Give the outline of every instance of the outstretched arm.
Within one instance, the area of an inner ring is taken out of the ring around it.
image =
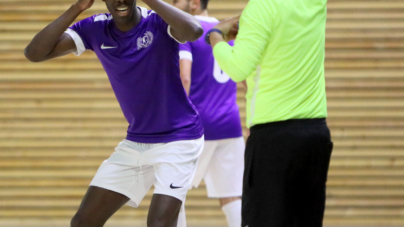
[[[75,44],[73,40],[69,35],[64,33],[66,30],[83,11],[89,8],[94,4],[94,0],[80,0],[73,5],[62,15],[42,30],[34,37],[30,43],[25,49],[24,53],[27,59],[33,62],[39,62],[47,60],[53,58],[61,56],[66,55],[73,52],[77,49]]]
[[[160,0],[143,0],[144,4],[145,3],[161,17],[171,28],[171,35],[179,41],[181,42],[190,41],[196,41],[203,33],[203,29],[197,19],[191,15],[180,10],[173,6]]]

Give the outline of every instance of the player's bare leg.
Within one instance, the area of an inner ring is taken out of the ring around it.
[[[90,186],[86,194],[83,199],[79,209],[71,221],[71,227],[102,227],[111,216],[120,208],[129,201],[129,198],[121,194],[98,187]]]
[[[150,205],[149,210],[147,221],[147,227],[176,227],[177,225],[178,215],[181,209],[182,201],[174,197],[160,194],[154,194]]]
[[[219,198],[220,204],[221,208],[222,207],[234,201],[241,200],[241,197],[229,197],[225,198]]]

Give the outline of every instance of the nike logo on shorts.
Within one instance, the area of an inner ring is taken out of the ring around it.
[[[173,186],[173,184],[171,184],[170,187],[172,189],[174,189],[183,188],[178,186]]]
[[[102,44],[101,49],[110,49],[117,48],[117,46],[113,47],[114,46],[104,46],[104,44]]]

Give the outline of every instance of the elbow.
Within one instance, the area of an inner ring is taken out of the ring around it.
[[[232,80],[237,83],[242,82],[246,80],[246,78],[233,78],[231,77]]]
[[[204,31],[201,25],[198,23],[199,24],[195,24],[192,29],[192,32],[188,32],[189,36],[187,41],[193,42],[197,40],[203,35]]]
[[[195,40],[193,41],[195,41],[200,38],[203,34],[204,32],[204,28],[203,30],[202,26],[198,25],[200,26],[197,26],[195,29],[195,33],[194,31],[195,35]]]
[[[191,83],[191,79],[189,77],[183,76],[181,74],[181,80],[184,87],[189,87]]]
[[[243,75],[233,75],[235,76],[230,76],[230,77],[234,82],[238,83],[243,81],[247,79],[247,77]]]
[[[34,50],[28,46],[28,47],[25,48],[24,53],[25,56],[29,61],[34,62],[39,62],[43,61],[43,59],[39,57],[38,56],[38,55],[35,50]]]
[[[228,74],[231,79],[235,82],[238,83],[246,80],[248,76],[248,74],[240,73],[242,74],[238,73],[235,72],[233,73]]]
[[[232,80],[237,83],[241,82],[247,79],[248,75],[249,74],[245,74],[241,72],[239,71],[241,70],[236,70],[236,66],[234,69],[235,70],[225,70],[225,71],[227,74],[231,79]]]

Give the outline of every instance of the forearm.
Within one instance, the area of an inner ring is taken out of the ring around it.
[[[192,61],[191,61],[187,59],[181,59],[180,62],[180,75],[183,86],[186,91],[187,95],[190,95],[191,79]]]
[[[32,61],[40,61],[45,58],[51,52],[58,42],[60,37],[62,36],[65,31],[74,21],[80,14],[84,10],[81,10],[75,3],[61,16],[46,27],[35,36],[30,43],[26,48],[24,53],[27,58]]]
[[[171,26],[172,31],[172,35],[181,40],[179,41],[194,41],[198,39],[203,33],[203,29],[200,24],[198,20],[193,16],[180,10],[173,6],[160,0],[143,0],[146,4],[160,16],[167,24]]]
[[[187,80],[182,80],[182,83],[185,90],[188,96],[189,96],[190,93],[191,81]]]
[[[210,37],[210,42],[213,49],[219,42],[225,42],[225,41],[222,35],[217,32],[214,32],[210,34],[209,39]]]
[[[217,32],[212,32],[210,35],[210,41],[213,48],[214,56],[222,70],[226,72],[234,81],[241,82],[261,68],[259,66],[268,44],[271,36],[273,27],[275,23],[274,19],[277,12],[265,1],[257,0],[250,0],[247,6],[242,13],[240,20],[236,17],[225,20],[216,25],[214,28],[219,29],[223,34],[226,39],[233,38],[235,39],[235,43],[233,47],[229,46],[224,40],[221,34]]]
[[[227,73],[232,80],[236,82],[240,82],[246,79],[249,75],[248,73],[244,73],[242,69],[244,67],[240,67],[246,62],[240,62],[236,64],[234,62],[234,57],[232,51],[232,47],[226,43],[221,34],[214,32],[210,34],[210,41],[212,46],[215,59],[218,61],[219,65],[223,71]],[[221,51],[217,51],[217,47],[215,52],[215,48],[220,42],[221,47]]]

